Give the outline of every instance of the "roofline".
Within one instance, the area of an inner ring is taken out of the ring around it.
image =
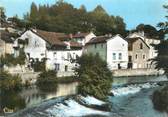
[[[140,39],[141,39],[144,44],[150,49],[150,46],[140,37],[135,37],[133,38],[126,38],[129,39],[137,39],[135,38]],[[127,41],[128,41],[128,40],[127,39]]]
[[[51,45],[56,45],[65,46],[66,48],[67,45],[63,43],[65,45],[57,44],[52,44],[48,41],[45,39],[40,35],[31,29],[27,29],[29,30],[26,30],[21,34],[22,36],[25,32],[30,31],[38,36]]]

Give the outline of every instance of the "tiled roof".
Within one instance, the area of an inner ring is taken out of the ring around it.
[[[70,46],[73,47],[82,47],[82,44],[81,44],[77,42],[70,42]]]
[[[63,33],[50,32],[39,30],[33,31],[32,29],[33,32],[48,42],[52,45],[56,45],[65,46],[67,45],[60,40],[60,39],[68,37],[67,36],[67,35]]]
[[[105,41],[111,38],[112,37],[106,36],[97,36],[99,37],[95,37],[90,40],[87,44],[101,43],[107,42]]]
[[[146,42],[140,37],[135,37],[133,38],[126,38],[127,43],[128,41],[128,46],[132,46],[132,45],[135,41],[139,39],[142,40],[143,43],[149,48],[150,48]]]

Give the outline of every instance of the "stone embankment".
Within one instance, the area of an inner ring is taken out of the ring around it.
[[[164,73],[164,71],[163,70],[151,69],[123,69],[119,70],[114,70],[113,72],[113,76],[116,77],[122,77],[127,76],[125,77],[134,76],[146,76],[159,75],[163,75]]]

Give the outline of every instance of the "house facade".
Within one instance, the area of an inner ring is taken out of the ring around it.
[[[14,54],[14,50],[13,46],[14,38],[18,35],[10,33],[6,30],[1,30],[0,33],[0,56],[4,55],[3,56],[6,54]]]
[[[92,38],[86,45],[84,51],[84,53],[90,53],[94,55],[99,55],[102,59],[103,60],[107,62],[109,67],[111,70],[120,69],[125,69],[127,68],[128,60],[128,45],[127,41],[123,39],[120,35],[116,35],[112,37],[107,36],[103,36]]]
[[[157,50],[156,51],[152,45],[156,45],[160,43],[161,41],[162,40],[151,38],[149,38],[145,37],[143,33],[133,33],[131,34],[127,37],[131,39],[132,38],[140,38],[148,45],[150,49],[149,50],[149,56],[148,60],[152,59],[156,57],[158,55]],[[151,61],[149,61],[150,67],[151,68],[155,68],[155,63]]]
[[[142,38],[138,37],[134,38],[127,38],[128,44],[128,61],[129,59],[128,68],[136,69],[139,68],[150,68],[150,62],[148,61],[150,57],[150,48]]]
[[[17,39],[17,43],[15,45],[20,46],[19,41],[21,40],[23,41],[24,39],[24,50],[27,57],[29,61],[38,59],[40,61],[44,58],[46,58],[46,69],[49,70],[53,70],[57,71],[60,76],[66,75],[66,73],[70,72],[72,73],[74,66],[75,68],[75,64],[74,62],[77,57],[81,56],[82,52],[82,45],[78,43],[74,42],[66,41],[60,41],[64,38],[69,38],[66,34],[62,33],[49,32],[40,30],[27,30]],[[69,39],[64,39],[67,40]]]

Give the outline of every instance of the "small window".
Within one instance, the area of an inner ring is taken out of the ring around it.
[[[69,66],[65,65],[65,71],[68,71],[68,67]]]
[[[95,44],[95,48],[97,48],[97,44]]]
[[[138,59],[138,55],[136,53],[135,58]]]
[[[143,49],[143,44],[141,42],[140,47],[140,49]]]
[[[116,53],[113,53],[113,60],[116,60]]]
[[[101,48],[103,48],[103,44],[101,44]]]
[[[118,55],[120,61],[121,59],[122,61],[122,53],[119,53],[119,57]]]
[[[96,56],[99,56],[99,53],[97,51]]]
[[[55,71],[59,71],[60,67],[60,64],[57,64],[56,62],[55,67]]]
[[[145,57],[147,56],[143,55],[143,59],[147,58]]]
[[[53,55],[53,57],[56,57],[56,54],[58,53],[54,52]]]

